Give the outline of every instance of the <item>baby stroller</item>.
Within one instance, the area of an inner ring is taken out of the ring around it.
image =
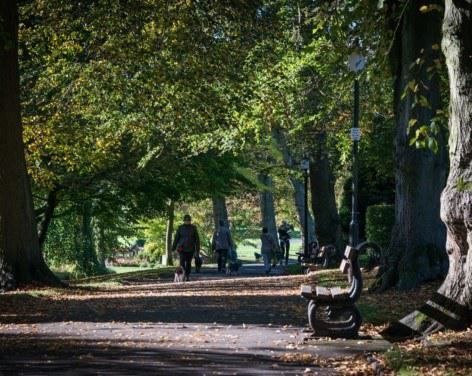
[[[240,262],[238,259],[237,253],[236,249],[230,248],[228,254],[228,263],[227,274],[230,275],[237,275],[239,274]]]

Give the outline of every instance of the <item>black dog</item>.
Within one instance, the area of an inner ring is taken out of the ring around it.
[[[195,255],[195,264],[196,272],[199,273],[201,269],[203,262],[203,260],[201,256],[199,255]]]

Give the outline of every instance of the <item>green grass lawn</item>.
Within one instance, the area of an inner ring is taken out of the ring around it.
[[[244,262],[255,262],[254,252],[260,253],[260,239],[246,239],[245,241],[239,244],[237,250],[239,259]],[[300,251],[302,247],[301,239],[294,238],[291,242],[290,257],[296,259],[297,257],[296,253]]]
[[[133,266],[110,266],[106,268],[112,273],[120,274],[121,273],[126,273],[131,272],[144,270],[149,269],[151,269],[151,267]]]
[[[151,269],[153,269],[151,267],[137,266],[111,266],[106,268],[106,274],[120,274],[146,270]],[[69,270],[53,270],[54,273],[59,279],[64,280],[69,280],[74,279],[74,278]]]

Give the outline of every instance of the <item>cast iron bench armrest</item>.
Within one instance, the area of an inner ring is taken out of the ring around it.
[[[341,263],[340,270],[345,274],[349,273],[351,285],[348,289],[337,286],[329,288],[307,284],[301,285],[301,296],[309,300],[308,309],[308,318],[310,326],[313,330],[315,335],[320,336],[324,336],[350,338],[356,338],[363,318],[355,304],[361,295],[363,286],[362,275],[358,261],[358,255],[366,249],[372,246],[372,243],[364,242],[355,248],[348,246],[344,254],[344,258]]]

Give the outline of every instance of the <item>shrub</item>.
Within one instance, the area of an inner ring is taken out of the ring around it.
[[[164,253],[164,250],[162,246],[156,242],[151,242],[146,243],[142,252],[140,252],[138,257],[145,262],[152,264],[158,263],[159,262],[161,257]]]
[[[394,205],[381,204],[367,207],[366,220],[366,235],[368,240],[375,242],[384,249],[388,247],[395,218],[395,212]]]

